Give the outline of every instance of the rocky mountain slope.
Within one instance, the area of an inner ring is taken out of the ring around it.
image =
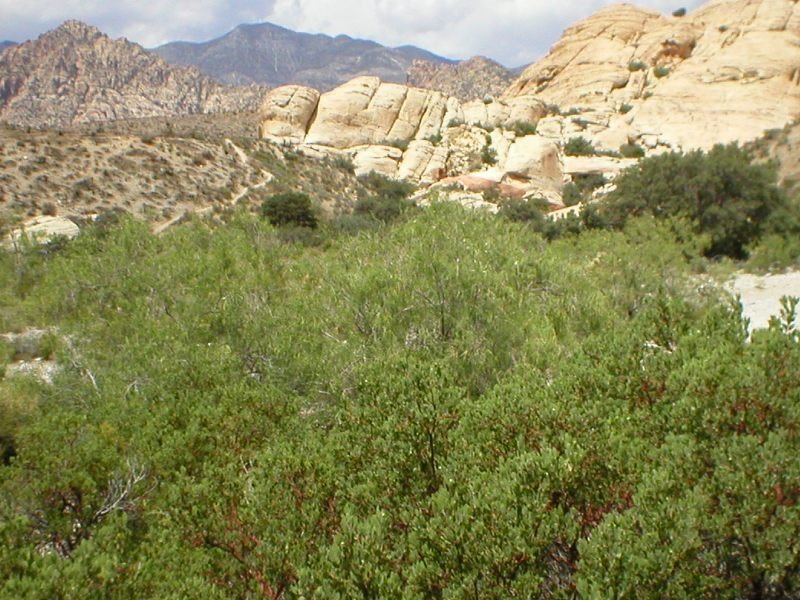
[[[455,64],[439,63],[421,60],[414,61],[408,71],[408,86],[437,90],[463,101],[468,101],[502,94],[516,78],[511,71],[496,62],[484,57],[478,56]]]
[[[297,145],[311,153],[344,154],[353,159],[358,172],[374,171],[427,184],[454,185],[480,190],[497,187],[503,195],[521,197],[543,196],[557,205],[563,184],[592,174],[611,178],[638,156],[675,149],[709,148],[715,143],[752,141],[769,129],[780,128],[800,114],[800,7],[792,0],[715,0],[689,15],[668,17],[627,5],[610,7],[570,28],[544,59],[525,70],[500,98],[466,102],[439,92],[380,82],[377,78],[359,78],[325,94],[293,85],[271,91],[262,108],[261,136]]]
[[[372,41],[356,39],[343,35],[332,37],[327,35],[300,33],[269,23],[241,25],[222,37],[203,43],[173,42],[153,50],[170,63],[197,67],[204,73],[228,84],[238,85],[255,83],[276,86],[289,83],[306,85],[321,90],[328,90],[360,75],[373,75],[390,82],[406,82],[406,71],[415,60],[424,60],[437,64],[449,64],[448,60],[413,46],[388,48]]]
[[[171,66],[159,57],[126,40],[112,40],[95,28],[76,21],[68,21],[56,29],[44,34],[37,39],[11,48],[0,55],[0,121],[18,125],[60,127],[76,123],[129,118],[241,110],[256,107],[264,92],[260,87],[232,88],[224,86],[193,69]]]
[[[7,48],[16,45],[16,43],[11,41],[0,41],[0,52],[1,52]]]
[[[229,115],[222,114],[121,121],[103,125],[87,124],[64,130],[31,130],[0,125],[0,238],[21,221],[28,227],[45,217],[64,217],[79,223],[112,210],[122,210],[151,223],[156,230],[181,219],[187,214],[217,212],[242,204],[257,207],[267,194],[293,190],[309,193],[328,215],[348,211],[363,188],[347,166],[309,158],[256,139],[256,115]],[[250,137],[228,137],[238,129],[230,126],[233,120],[249,124]]]

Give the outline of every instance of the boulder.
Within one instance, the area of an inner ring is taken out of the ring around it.
[[[278,88],[268,93],[263,103],[260,111],[261,121],[259,133],[260,137],[272,139],[279,141],[289,141],[298,143],[303,141],[316,111],[320,95],[317,90],[301,86],[292,85]]]
[[[23,223],[21,227],[11,232],[6,241],[7,245],[16,245],[25,237],[34,242],[45,242],[57,237],[62,236],[68,238],[75,238],[80,232],[79,227],[71,220],[65,217],[49,216],[39,216]]]

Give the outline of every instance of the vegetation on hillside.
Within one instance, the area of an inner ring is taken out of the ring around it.
[[[748,337],[737,306],[687,280],[685,253],[668,223],[645,215],[628,219],[620,231],[593,230],[547,243],[528,226],[439,203],[390,226],[331,239],[322,247],[286,244],[267,219],[236,212],[223,227],[195,221],[155,238],[144,224],[125,219],[44,251],[0,252],[0,328],[5,331],[34,326],[56,328],[55,354],[61,367],[52,385],[18,377],[0,379],[0,433],[9,449],[0,471],[0,597],[402,598],[618,597],[787,597],[800,587],[799,437],[800,340],[792,301],[769,329]]]

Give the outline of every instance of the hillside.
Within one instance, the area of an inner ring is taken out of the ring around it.
[[[196,67],[206,74],[228,84],[239,85],[256,83],[273,87],[290,83],[306,85],[321,90],[331,89],[357,76],[374,75],[386,81],[405,82],[409,66],[416,60],[424,60],[439,64],[448,64],[448,60],[413,46],[388,48],[372,41],[356,39],[343,35],[332,37],[327,35],[300,33],[269,23],[241,25],[222,37],[203,43],[175,42],[163,45],[152,50],[170,63]]]
[[[421,60],[414,61],[408,71],[407,85],[414,87],[436,90],[463,101],[477,100],[502,94],[515,78],[512,72],[498,63],[487,58],[478,56],[455,64],[439,63]]]
[[[331,215],[349,211],[364,187],[347,169],[281,149],[255,139],[256,115],[197,115],[192,117],[117,121],[103,126],[85,125],[64,131],[34,130],[0,127],[0,238],[12,224],[28,222],[41,215],[58,215],[82,223],[108,211],[122,210],[149,223],[155,229],[192,213],[219,213],[237,206],[256,208],[267,194],[290,190],[303,191],[312,195],[323,214]],[[231,124],[249,123],[247,137],[234,137],[236,130]]]
[[[16,42],[8,41],[0,41],[0,52],[1,52],[7,48],[10,47],[17,45]]]
[[[75,21],[70,21],[34,40],[8,49],[0,57],[0,121],[21,126],[48,127],[62,127],[77,123],[118,119],[228,111],[251,110],[257,107],[264,92],[258,87],[240,88],[226,87],[201,74],[195,69],[172,66],[137,45],[125,40],[112,40],[91,26]]]

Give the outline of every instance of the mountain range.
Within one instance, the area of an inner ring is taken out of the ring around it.
[[[408,69],[414,61],[422,60],[437,64],[451,64],[455,62],[413,46],[389,48],[372,41],[341,35],[334,37],[322,34],[299,33],[270,23],[240,25],[221,37],[202,43],[172,42],[152,50],[171,64],[196,67],[203,73],[229,85],[263,84],[272,87],[292,83],[327,90],[359,75],[375,75],[386,81],[406,83]]]

